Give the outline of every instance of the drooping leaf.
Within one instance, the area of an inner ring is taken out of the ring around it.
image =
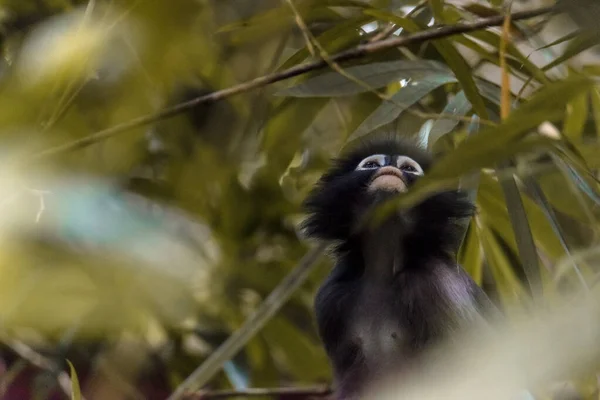
[[[359,32],[359,28],[373,19],[370,16],[361,15],[345,20],[336,24],[330,29],[315,38],[326,51],[332,54],[337,51],[347,48],[352,44],[356,43],[361,37]],[[278,69],[279,72],[298,64],[311,55],[306,46],[289,57]]]
[[[563,130],[563,134],[571,140],[577,140],[581,138],[588,114],[588,92],[584,92],[574,97],[566,106],[566,115]]]
[[[593,116],[595,122],[596,130],[597,137],[600,138],[600,90],[598,86],[594,86],[590,91],[591,101]]]
[[[515,236],[518,252],[523,264],[524,270],[531,289],[535,296],[540,295],[541,283],[540,270],[537,251],[532,234],[519,189],[513,176],[508,179],[501,181],[502,189],[506,203],[509,217]]]
[[[496,285],[503,301],[512,304],[520,299],[524,291],[523,287],[515,273],[514,269],[497,240],[492,230],[486,226],[479,230],[479,235],[486,259],[490,267]]]
[[[554,46],[565,42],[573,39],[579,35],[580,33],[576,31],[567,34],[545,45],[538,47],[535,51],[543,50]]]
[[[349,67],[344,69],[346,73],[361,81],[373,89],[378,89],[392,82],[404,79],[417,79],[434,75],[446,75],[451,74],[450,70],[442,64],[435,61],[425,60],[404,60],[398,61],[374,63]],[[281,91],[276,94],[283,96],[298,97],[322,97],[345,96],[366,92],[368,89],[335,72],[328,72]]]
[[[600,40],[597,33],[591,32],[582,32],[579,36],[575,37],[567,46],[562,55],[557,58],[543,67],[542,68],[543,71],[547,71],[569,60],[575,56],[588,49],[598,44]]]
[[[466,97],[464,91],[459,91],[454,97],[445,107],[442,112],[443,115],[448,115],[460,117],[464,115],[472,109],[471,104]],[[452,130],[460,123],[460,119],[442,118],[436,120],[431,128],[429,135],[429,141],[432,145],[441,137]]]
[[[467,231],[467,234],[459,256],[459,261],[461,265],[465,270],[473,279],[478,285],[482,285],[483,271],[483,252],[477,228],[474,223],[470,227]]]
[[[268,162],[266,166],[268,173],[278,177],[284,172],[296,151],[300,142],[302,133],[314,120],[321,109],[325,106],[329,99],[325,98],[319,98],[317,99],[302,99],[291,101],[293,99],[285,99],[278,113],[272,118],[268,122],[264,130],[263,145],[263,149],[266,153]]]
[[[242,21],[238,21],[224,26],[219,29],[218,33],[224,34],[228,34],[230,41],[236,45],[244,45],[274,35],[281,35],[294,27],[294,14],[288,5],[282,4],[281,6],[273,8]],[[307,21],[322,19],[326,20],[339,18],[338,14],[328,7],[319,4],[311,7],[311,2],[303,2],[298,5],[298,11],[303,17]]]
[[[523,68],[531,74],[534,78],[540,82],[547,83],[548,79],[543,70],[538,67],[524,55],[521,52],[513,43],[507,43],[507,54],[512,57],[521,64]],[[500,45],[500,36],[498,33],[487,30],[483,30],[481,31],[469,32],[467,35],[482,41],[492,46],[496,49],[498,49]]]
[[[560,242],[565,254],[570,257],[571,256],[569,247],[565,233],[561,227],[556,215],[550,203],[542,190],[535,180],[532,177],[528,176],[524,178],[524,182],[529,194],[541,209],[542,210],[551,226],[554,233]],[[582,271],[586,267],[575,261],[573,261],[572,266],[573,270],[578,278],[583,288],[588,288]],[[585,270],[586,275],[590,276],[592,271]]]
[[[454,73],[457,79],[460,83],[465,94],[473,106],[476,112],[483,118],[487,118],[487,110],[473,78],[470,66],[456,49],[453,42],[448,39],[440,39],[432,41],[432,43],[445,60],[449,67]],[[421,31],[421,28],[413,21],[407,18],[397,16],[393,14],[377,10],[366,10],[365,13],[376,17],[386,21],[394,23],[412,33]]]
[[[589,78],[581,76],[573,76],[561,81],[545,86],[531,97],[527,102],[512,112],[506,120],[498,126],[487,128],[479,134],[461,143],[456,150],[440,159],[431,169],[426,177],[416,183],[411,191],[379,207],[376,213],[376,221],[399,206],[407,206],[421,199],[427,194],[443,188],[456,181],[458,177],[469,171],[486,166],[491,166],[511,155],[535,149],[551,148],[555,142],[545,137],[531,137],[526,140],[517,141],[533,128],[545,121],[560,119],[566,103],[576,96],[589,88],[591,83]]]
[[[462,143],[456,151],[438,162],[430,172],[428,176],[452,176],[452,174],[459,174],[469,169],[465,167],[471,163],[480,165],[488,160],[495,154],[506,154],[503,148],[511,142],[546,120],[555,120],[561,117],[565,103],[589,88],[590,82],[587,77],[574,76],[562,81],[547,85],[539,91],[528,101],[512,112],[504,122],[496,127],[488,128],[479,134]]]
[[[419,80],[412,80],[393,95],[390,100],[385,101],[351,134],[350,141],[358,138],[384,125],[393,121],[405,110],[421,99],[430,92],[444,84],[457,81],[455,77],[450,75],[435,74],[437,75],[431,75]]]

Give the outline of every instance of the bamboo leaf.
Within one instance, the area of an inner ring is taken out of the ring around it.
[[[487,118],[487,110],[473,78],[471,68],[462,56],[456,49],[453,42],[447,39],[439,39],[432,42],[432,43],[445,60],[461,85],[467,98],[471,103],[477,114],[483,118]],[[413,21],[407,18],[399,17],[393,14],[384,12],[377,10],[366,10],[365,13],[389,22],[395,23],[412,33],[421,31],[421,28]]]
[[[470,102],[466,98],[464,91],[460,91],[445,107],[442,112],[443,115],[463,116],[470,111],[472,107]],[[461,122],[458,119],[442,118],[435,121],[429,133],[429,142],[431,146],[441,137],[456,127]]]
[[[528,176],[524,178],[524,183],[530,195],[541,209],[545,215],[561,245],[567,257],[572,257],[568,246],[567,240],[553,209],[537,182],[532,177]],[[585,268],[574,260],[571,265],[574,272],[583,288],[587,290],[587,285],[582,270]],[[585,270],[586,274],[590,275],[590,271]]]
[[[512,141],[522,136],[546,120],[559,119],[562,115],[564,104],[590,87],[590,80],[585,77],[574,76],[565,80],[547,85],[533,96],[530,100],[512,112],[504,122],[496,127],[488,128],[479,134],[462,143],[457,150],[438,162],[430,172],[428,176],[445,177],[461,174],[469,170],[471,166],[486,164],[489,160],[501,154],[507,154],[504,148]]]
[[[71,385],[71,400],[81,400],[82,398],[80,387],[78,380],[77,374],[75,369],[71,362],[68,360],[66,360],[68,364],[70,369]]]
[[[591,32],[582,32],[579,36],[575,37],[568,45],[562,55],[557,58],[543,67],[542,68],[543,71],[548,71],[554,67],[559,65],[586,50],[598,44],[600,40],[597,33]]]
[[[595,122],[596,130],[597,137],[600,138],[600,91],[598,86],[596,86],[591,89],[590,93],[593,117]]]
[[[464,269],[480,287],[482,283],[483,273],[483,250],[480,241],[478,231],[475,224],[471,224],[469,228],[463,245],[460,252],[459,261]]]
[[[433,75],[447,75],[451,74],[450,70],[440,62],[425,60],[407,60],[401,61],[374,63],[349,67],[344,69],[344,71],[374,89],[380,88],[392,82],[404,79],[419,79]],[[281,90],[277,94],[281,96],[300,97],[323,97],[346,96],[366,92],[368,89],[335,72],[328,72],[307,80],[292,87]]]
[[[583,133],[583,130],[587,120],[588,110],[588,92],[584,92],[574,97],[566,106],[566,116],[563,129],[563,134],[572,140],[580,140]]]
[[[538,67],[518,50],[518,49],[513,43],[508,43],[506,51],[512,57],[522,65],[524,69],[530,73],[536,80],[543,83],[547,83],[549,82],[543,70]],[[483,31],[469,32],[467,35],[482,41],[492,46],[496,49],[500,48],[500,34],[487,30]]]
[[[333,27],[315,38],[323,47],[327,52],[334,53],[348,47],[361,39],[359,28],[373,19],[363,14],[358,16],[338,23]],[[277,71],[282,71],[292,67],[298,64],[311,55],[306,46],[297,51],[278,67]]]
[[[546,49],[562,43],[573,39],[577,37],[580,33],[580,32],[575,31],[577,32],[572,32],[562,37],[555,40],[550,43],[540,47],[536,48],[535,52],[536,51],[538,51]]]
[[[479,235],[486,259],[489,265],[497,287],[503,299],[509,303],[519,300],[520,296],[524,293],[524,289],[515,273],[513,268],[493,233],[488,227],[480,229]]]
[[[518,252],[523,264],[526,276],[534,297],[541,295],[541,278],[537,252],[533,237],[520,193],[515,181],[514,176],[501,182],[502,189],[506,203],[508,214],[515,236]]]
[[[384,125],[393,121],[406,109],[421,99],[430,92],[444,84],[451,82],[455,82],[457,79],[450,75],[437,75],[432,75],[420,80],[412,80],[393,95],[390,100],[385,101],[351,134],[350,141],[358,138]]]

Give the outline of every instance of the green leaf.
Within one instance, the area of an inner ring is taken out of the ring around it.
[[[462,174],[475,166],[485,165],[490,160],[509,153],[506,147],[513,141],[524,135],[544,121],[560,119],[563,114],[565,103],[589,88],[590,81],[587,77],[573,76],[565,80],[547,85],[535,94],[530,100],[514,110],[504,122],[498,126],[485,129],[479,134],[462,143],[455,152],[450,154],[435,165],[429,174],[430,177],[448,177]]]
[[[430,6],[432,10],[434,17],[439,21],[443,21],[444,1],[442,0],[429,0]]]
[[[284,4],[282,6],[270,9],[265,12],[257,14],[249,18],[226,25],[220,28],[216,33],[227,34],[229,39],[231,45],[241,45],[251,43],[272,35],[283,35],[294,27],[294,14],[290,8]],[[339,15],[327,7],[323,7],[322,4],[316,7],[311,7],[311,2],[300,2],[297,7],[299,12],[303,17],[305,21],[320,20],[340,20]]]
[[[362,37],[359,32],[359,28],[370,21],[374,18],[363,15],[358,16],[338,23],[332,28],[315,38],[327,52],[332,53],[345,49],[352,45],[357,43]],[[277,71],[282,71],[292,67],[300,63],[307,58],[311,56],[306,46],[297,51],[278,67]]]
[[[466,238],[459,255],[459,262],[463,268],[473,279],[481,287],[483,275],[483,250],[481,246],[479,235],[475,224],[471,224],[467,232]]]
[[[453,42],[447,39],[438,39],[431,42],[440,54],[446,61],[448,65],[452,70],[462,87],[468,100],[470,101],[478,115],[483,118],[487,118],[487,110],[473,78],[472,69],[461,55],[456,49]],[[365,13],[374,16],[383,20],[397,24],[412,33],[418,32],[422,30],[415,22],[407,18],[399,17],[393,14],[375,10],[366,10]]]
[[[502,299],[510,303],[519,299],[519,297],[524,291],[520,281],[515,273],[514,269],[494,235],[492,230],[487,227],[480,229],[479,235],[486,259],[490,267],[494,280]]]
[[[432,75],[420,80],[412,80],[392,96],[390,100],[385,101],[351,134],[350,141],[358,138],[382,126],[395,120],[402,112],[432,91],[442,85],[451,82],[455,82],[457,79],[450,75],[437,75]]]
[[[546,49],[562,43],[573,39],[577,37],[580,33],[580,32],[575,31],[577,32],[572,32],[562,37],[555,40],[550,43],[540,47],[536,48],[535,51],[538,51]]]
[[[68,364],[70,369],[71,385],[71,400],[81,400],[82,397],[78,380],[77,374],[75,369],[71,362],[68,360],[66,360]]]
[[[496,105],[500,106],[501,102],[501,88],[497,85],[479,78],[477,82],[478,87],[482,95],[487,99]],[[512,103],[513,96],[511,96],[511,101]]]
[[[588,92],[584,92],[574,97],[566,106],[566,117],[564,122],[563,131],[564,135],[571,140],[580,140],[583,133],[583,130],[587,120],[588,110]]]
[[[534,297],[541,295],[541,279],[537,251],[531,231],[521,196],[514,177],[509,178],[500,182],[506,203],[508,214],[515,236],[518,252],[522,262],[525,273]]]
[[[556,209],[568,216],[583,223],[587,222],[587,215],[578,204],[578,196],[566,181],[564,175],[558,170],[553,170],[536,177],[535,183],[541,188],[540,191],[549,199],[549,203]],[[529,191],[533,192],[533,188]],[[525,179],[530,177],[523,177]]]
[[[416,203],[432,193],[439,191],[455,188],[458,177],[468,172],[486,167],[490,167],[507,158],[520,153],[552,147],[553,141],[545,137],[537,136],[529,139],[508,144],[498,147],[482,156],[478,156],[469,149],[462,149],[469,140],[465,141],[453,152],[442,158],[433,165],[427,176],[415,183],[411,190],[379,206],[373,216],[373,222],[377,223],[383,217],[400,207],[408,207]]]
[[[598,44],[600,40],[597,33],[591,32],[582,32],[580,36],[578,36],[571,41],[567,46],[562,55],[557,58],[553,61],[541,68],[543,71],[547,71],[555,66],[559,65],[584,51]]]
[[[510,222],[506,202],[502,200],[502,189],[499,183],[495,181],[487,174],[482,174],[481,179],[478,201],[481,206],[481,215],[502,237],[516,252],[518,249],[517,241],[513,227]],[[544,253],[548,255],[553,259],[557,259],[564,256],[565,252],[560,242],[555,235],[545,214],[537,204],[532,201],[529,197],[523,196],[521,198],[533,236],[535,242]]]
[[[442,112],[443,115],[463,116],[470,111],[472,107],[470,102],[466,98],[464,91],[460,91],[456,95],[445,107]],[[441,137],[452,130],[460,123],[459,119],[442,118],[435,121],[429,133],[429,143],[432,145]]]
[[[297,150],[300,142],[302,134],[311,124],[329,100],[325,98],[322,99],[285,99],[280,108],[273,118],[269,119],[268,123],[264,130],[262,149],[267,153],[267,159],[266,172],[273,175],[274,179],[279,179],[280,175],[285,171]]]
[[[466,36],[457,36],[452,38],[452,40],[474,51],[483,59],[495,65],[500,66],[500,60],[498,52],[491,52],[472,39]],[[517,75],[523,75],[528,78],[531,75],[526,73],[527,71],[523,69],[523,63],[508,55],[506,58],[507,63],[510,68],[511,73]]]
[[[531,176],[527,176],[523,178],[529,194],[541,209],[545,215],[561,245],[567,257],[572,257],[567,243],[567,239],[562,229],[555,213],[544,193],[536,181]],[[582,271],[591,276],[591,272],[585,267],[573,260],[572,265],[571,265],[583,288],[588,288],[584,277]]]
[[[345,72],[375,89],[383,87],[392,82],[404,79],[417,79],[432,75],[451,74],[450,70],[444,65],[436,61],[422,60],[408,60],[388,62],[374,63],[349,67],[344,69]],[[366,92],[368,89],[352,81],[336,72],[328,72],[307,80],[295,86],[281,90],[277,94],[282,96],[299,97],[322,97],[345,96]]]
[[[591,101],[593,117],[595,122],[597,136],[600,138],[600,91],[597,85],[591,89],[590,93],[591,97]]]
[[[543,70],[538,67],[525,56],[520,51],[515,45],[509,42],[506,48],[507,54],[512,57],[521,64],[524,69],[530,73],[534,78],[540,82],[545,83],[549,82]],[[500,49],[500,43],[501,39],[498,33],[486,30],[470,32],[467,35],[482,41],[492,46],[496,49]]]

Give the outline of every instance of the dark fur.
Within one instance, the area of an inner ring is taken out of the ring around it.
[[[370,207],[390,196],[384,193],[374,195],[367,193],[366,188],[374,171],[355,171],[356,165],[364,158],[373,154],[392,154],[407,155],[419,163],[426,173],[432,163],[431,156],[414,145],[400,140],[387,138],[363,143],[335,161],[334,166],[323,176],[305,202],[305,207],[309,214],[303,225],[304,231],[308,237],[335,243],[336,266],[318,292],[315,302],[315,308],[320,335],[334,368],[338,399],[347,399],[359,394],[371,380],[392,368],[402,368],[421,349],[474,320],[491,305],[483,292],[456,263],[454,253],[460,239],[458,221],[473,214],[474,208],[464,193],[453,191],[435,194],[411,209],[403,210],[392,216],[379,228],[356,230],[357,222]],[[401,260],[401,272],[392,277],[390,265],[368,265],[368,256],[363,253],[366,243],[375,243],[375,254],[391,254]],[[381,350],[384,343],[355,333],[356,327],[374,335],[389,332],[394,339],[393,351]],[[375,240],[369,240],[370,235],[378,235]],[[397,335],[403,338],[397,343]]]

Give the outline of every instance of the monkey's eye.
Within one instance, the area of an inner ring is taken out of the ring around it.
[[[373,161],[370,161],[362,165],[362,168],[364,168],[368,169],[380,167],[380,166],[377,162]]]
[[[423,175],[423,171],[420,165],[415,161],[409,157],[405,156],[399,156],[397,160],[397,165],[399,169],[407,173],[418,175]]]
[[[360,162],[356,168],[356,170],[363,170],[376,169],[381,167],[385,165],[385,155],[377,154],[376,155],[372,155],[364,159]]]

